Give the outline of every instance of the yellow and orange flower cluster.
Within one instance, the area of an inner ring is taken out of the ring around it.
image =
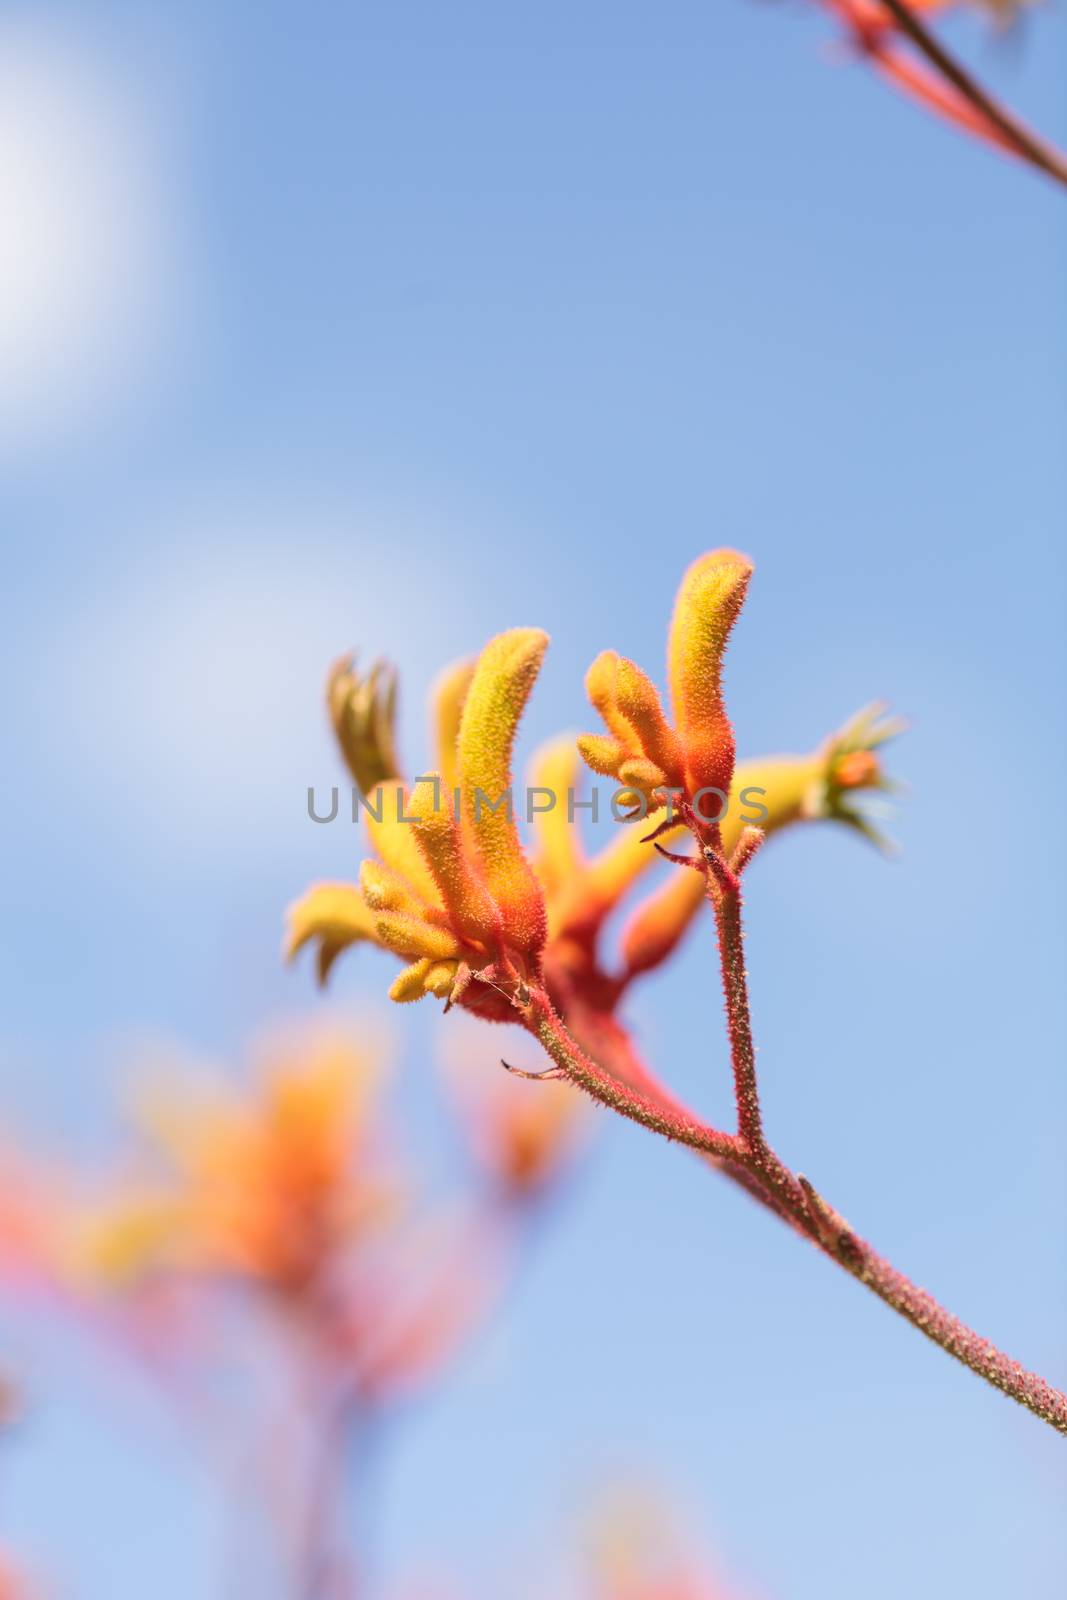
[[[731,849],[746,819],[770,833],[802,820],[838,819],[875,836],[865,814],[850,803],[855,794],[887,787],[876,749],[898,728],[872,708],[809,755],[743,762],[735,768],[734,739],[721,694],[723,652],[747,591],[752,564],[732,550],[717,550],[697,559],[683,579],[672,619],[668,663],[674,722],[668,720],[655,685],[637,665],[613,652],[603,652],[591,667],[586,685],[608,731],[554,742],[536,757],[531,782],[556,802],[533,810],[534,850],[529,859],[520,840],[511,795],[515,735],[549,641],[539,629],[515,629],[492,638],[474,663],[463,663],[444,674],[432,696],[437,769],[405,786],[394,751],[395,680],[380,664],[361,679],[348,657],[335,666],[327,688],[331,722],[359,790],[374,856],[361,865],[359,884],[327,883],[315,886],[289,910],[288,955],[314,942],[322,980],[342,950],[361,941],[375,944],[405,961],[389,993],[401,1003],[432,994],[491,1018],[507,1019],[531,980],[582,986],[585,1006],[610,1013],[627,982],[671,954],[700,906],[702,884],[697,874],[676,874],[638,909],[623,933],[621,969],[608,974],[599,942],[605,920],[658,858],[638,829],[627,828],[592,860],[586,856],[568,797],[579,782],[580,759],[621,785],[619,804],[643,815],[681,797],[710,817],[720,811],[723,848]],[[745,795],[759,797],[754,813],[744,810]]]

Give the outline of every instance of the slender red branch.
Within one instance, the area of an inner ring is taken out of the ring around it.
[[[561,1007],[568,1030],[584,1052],[619,1081],[639,1091],[676,1116],[689,1117],[689,1109],[641,1058],[628,1031],[615,1015],[586,1006],[576,995],[570,995]],[[732,1151],[727,1159],[701,1150],[700,1157],[714,1170],[723,1171],[753,1199],[802,1232],[808,1232],[806,1226],[800,1226],[768,1188],[737,1163]]]
[[[738,1118],[738,1134],[749,1152],[757,1152],[765,1147],[757,1080],[755,1051],[750,1022],[741,912],[742,908],[740,881],[710,847],[705,847],[704,855],[709,866],[708,897],[715,912]]]
[[[695,1150],[728,1162],[738,1161],[742,1152],[737,1138],[700,1121],[687,1111],[679,1110],[642,1090],[634,1088],[614,1077],[584,1052],[569,1033],[544,990],[532,989],[528,1006],[519,1009],[524,1023],[537,1038],[564,1075],[600,1103],[667,1138],[684,1144]]]
[[[1061,184],[1067,186],[1067,158],[1029,130],[1018,118],[999,103],[952,55],[904,0],[879,0],[896,26],[951,85],[1020,156]]]
[[[829,1251],[849,1272],[940,1347],[989,1383],[1061,1432],[1067,1434],[1067,1397],[1038,1375],[1028,1371],[975,1332],[875,1252],[869,1244],[849,1234],[847,1244],[840,1240],[835,1251]]]
[[[529,1002],[518,1008],[524,1025],[538,1038],[561,1073],[599,1102],[651,1130],[696,1150],[812,1240],[820,1249],[951,1356],[1061,1433],[1067,1434],[1067,1397],[1039,1376],[1028,1371],[966,1325],[861,1240],[804,1178],[791,1172],[763,1139],[743,965],[739,889],[722,892],[723,874],[708,864],[717,892],[710,894],[719,924],[732,1049],[739,1041],[742,1059],[734,1062],[735,1085],[740,1085],[739,1107],[758,1136],[731,1135],[702,1123],[665,1092],[633,1087],[590,1057],[574,1039],[542,988],[531,991]]]
[[[798,1176],[797,1181],[804,1194],[809,1216],[814,1224],[814,1241],[838,1263],[939,1346],[991,1384],[1061,1431],[1067,1433],[1067,1398],[1040,1376],[1028,1371],[975,1332],[884,1259],[833,1210],[805,1177]]]

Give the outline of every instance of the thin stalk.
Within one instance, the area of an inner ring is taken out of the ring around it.
[[[828,1256],[955,1359],[1060,1432],[1067,1434],[1067,1396],[1010,1358],[952,1314],[860,1239],[802,1176],[792,1172],[763,1140],[755,1150],[739,1136],[722,1132],[619,1081],[590,1058],[575,1041],[543,990],[534,988],[521,1014],[524,1024],[540,1041],[560,1073],[601,1103],[649,1129],[715,1159],[725,1173],[747,1189],[756,1188],[783,1219],[791,1221]],[[735,983],[726,995],[740,1005],[743,992]]]
[[[626,1086],[642,1092],[668,1111],[682,1117],[688,1116],[688,1108],[652,1071],[641,1058],[627,1030],[612,1013],[603,1013],[584,1006],[578,996],[572,994],[560,1008],[566,1017],[569,1030],[585,1054]],[[761,1183],[739,1165],[732,1149],[728,1158],[702,1151],[701,1158],[716,1171],[728,1170],[729,1176],[753,1199],[774,1212],[791,1225],[795,1225],[792,1217]]]
[[[738,1120],[738,1135],[749,1151],[756,1152],[765,1147],[747,989],[740,880],[720,861],[708,874],[708,895],[716,920]],[[705,851],[706,856],[711,866],[711,852]]]
[[[1041,140],[987,91],[954,57],[903,0],[879,0],[898,28],[965,100],[1018,154],[1061,184],[1067,186],[1067,161],[1061,153]]]
[[[738,1138],[703,1123],[689,1113],[620,1081],[585,1054],[571,1036],[543,989],[534,989],[523,1013],[523,1022],[538,1039],[559,1070],[559,1075],[566,1077],[600,1103],[663,1136],[726,1162],[738,1162],[742,1153]]]

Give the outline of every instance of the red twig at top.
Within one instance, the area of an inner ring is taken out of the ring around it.
[[[858,50],[897,88],[970,134],[983,139],[1029,163],[1062,185],[1067,186],[1067,159],[1006,108],[953,56],[906,0],[822,0],[845,23]],[[926,68],[910,59],[900,46],[901,37],[928,63]]]

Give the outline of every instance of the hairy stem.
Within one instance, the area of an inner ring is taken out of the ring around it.
[[[744,951],[740,882],[731,872],[726,880],[716,882],[713,873],[709,873],[708,896],[715,913],[738,1119],[738,1133],[743,1144],[753,1153],[765,1147],[757,1080],[755,1050],[751,1030]]]
[[[641,1058],[626,1027],[612,1014],[585,1006],[577,995],[572,994],[560,1008],[566,1018],[568,1029],[583,1051],[623,1085],[643,1093],[670,1113],[684,1118],[689,1116],[688,1108],[652,1071]],[[767,1188],[737,1163],[736,1148],[732,1147],[727,1158],[704,1151],[700,1152],[705,1162],[717,1171],[728,1169],[730,1177],[754,1199],[792,1225],[794,1220]]]
[[[764,1141],[755,1149],[739,1136],[716,1130],[684,1111],[629,1086],[586,1055],[570,1033],[543,990],[534,990],[521,1020],[540,1041],[561,1074],[603,1104],[651,1130],[696,1150],[748,1191],[756,1193],[785,1220],[791,1222],[827,1255],[955,1359],[1062,1433],[1067,1433],[1067,1397],[1036,1374],[1030,1373],[958,1319],[861,1240],[803,1177],[790,1171]],[[744,992],[735,986],[727,992],[737,998]]]
[[[1030,1372],[981,1337],[862,1241],[848,1234],[848,1243],[826,1252],[936,1344],[997,1389],[1012,1398],[1059,1431],[1067,1435],[1067,1397],[1040,1376]]]
[[[732,1163],[740,1160],[741,1148],[737,1138],[703,1123],[688,1112],[619,1080],[582,1051],[570,1034],[544,991],[533,990],[522,1020],[540,1042],[561,1073],[600,1103],[659,1134],[707,1155]]]

